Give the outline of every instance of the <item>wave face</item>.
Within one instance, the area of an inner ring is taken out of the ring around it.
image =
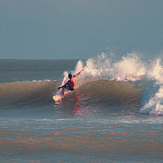
[[[0,87],[1,91],[0,93],[1,109],[2,107],[6,108],[6,106],[16,106],[35,105],[41,105],[45,104],[51,99],[55,88],[58,82],[56,81],[52,81],[46,80],[44,81],[30,81],[14,82],[4,83],[0,83]]]
[[[75,115],[85,116],[83,117],[92,116],[97,117],[101,116],[104,118],[106,115],[111,114],[120,115],[125,114],[134,114],[139,112],[141,96],[141,93],[142,89],[140,88],[133,88],[134,84],[132,83],[128,83],[112,81],[104,80],[96,80],[98,81],[93,81],[87,82],[83,84],[74,91],[71,93],[65,96],[65,97],[62,101],[62,106],[65,107],[74,108],[74,111]]]
[[[66,103],[74,101],[74,105],[76,103],[75,100],[80,98],[82,99],[80,105],[84,106],[82,107],[88,106],[92,107],[97,106],[116,106],[120,105],[126,107],[134,103],[135,105],[139,105],[140,99],[140,93],[142,89],[140,88],[133,89],[134,84],[130,83],[127,83],[119,82],[104,80],[99,80],[95,81],[91,81],[84,83],[78,87],[75,91],[66,96],[63,100],[63,104],[64,102]],[[27,81],[19,82],[1,83],[0,86],[1,91],[0,95],[1,103],[1,107],[4,107],[12,105],[12,106],[39,105],[47,105],[47,104],[52,102],[52,97],[54,93],[57,89],[58,84],[59,86],[59,81],[50,81],[46,80],[48,81]],[[83,79],[81,81],[85,79],[83,77]]]

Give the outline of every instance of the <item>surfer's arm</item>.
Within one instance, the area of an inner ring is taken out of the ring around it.
[[[82,73],[83,70],[84,72],[84,69],[83,69],[75,75],[73,76],[76,77]]]
[[[70,80],[68,80],[65,84],[57,88],[60,89],[64,87],[70,83]]]

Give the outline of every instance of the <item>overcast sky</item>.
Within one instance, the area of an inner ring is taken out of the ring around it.
[[[85,59],[96,56],[103,52],[116,51],[117,55],[124,55],[133,51],[139,52],[148,55],[155,55],[161,53],[163,50],[163,0],[0,0],[0,59]]]

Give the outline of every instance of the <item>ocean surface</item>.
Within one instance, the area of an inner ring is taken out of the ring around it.
[[[143,59],[137,54],[128,54],[118,59],[112,54],[107,54],[103,53],[97,57],[84,60],[0,60],[0,163],[49,163],[53,162],[58,163],[95,163],[122,162],[126,163],[141,162],[163,162],[163,63],[160,58],[155,58],[151,60]],[[77,74],[82,68],[85,69],[77,79],[78,82],[76,90],[65,96],[61,101],[55,102],[52,97],[58,91],[57,89],[67,77],[67,73]]]

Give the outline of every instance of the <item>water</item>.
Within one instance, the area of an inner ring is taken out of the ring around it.
[[[163,162],[163,157],[162,153],[163,149],[163,117],[162,119],[163,111],[163,72],[163,65],[161,59],[157,58],[151,61],[142,59],[136,54],[128,54],[119,59],[112,54],[103,54],[96,57],[81,61],[75,60],[0,60],[0,72],[1,76],[0,83],[0,162],[15,162],[19,163],[48,162],[91,162],[89,163],[104,162]],[[77,89],[66,96],[59,102],[54,102],[52,97],[57,91],[57,87],[61,84],[63,79],[69,73],[75,74],[83,68],[85,69],[82,74],[78,77]]]

